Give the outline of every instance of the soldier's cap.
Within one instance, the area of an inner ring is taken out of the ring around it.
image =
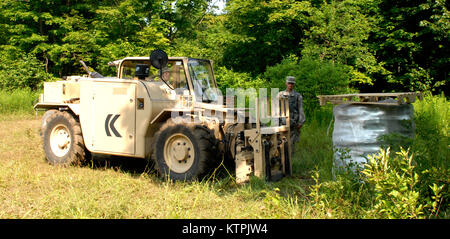
[[[286,79],[286,83],[291,83],[295,84],[296,82],[294,81],[296,81],[295,77],[291,76],[287,76]]]

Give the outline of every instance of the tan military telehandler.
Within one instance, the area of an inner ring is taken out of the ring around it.
[[[260,114],[261,105],[268,106],[256,99],[256,113],[251,122],[250,108],[235,108],[234,97],[224,97],[218,92],[211,61],[184,57],[168,57],[162,50],[154,50],[149,57],[129,57],[109,63],[117,68],[117,77],[104,77],[98,73],[92,71],[81,61],[88,74],[83,76],[70,76],[63,80],[44,83],[44,93],[40,95],[39,103],[34,106],[35,110],[45,110],[42,120],[41,130],[45,154],[49,163],[55,165],[69,165],[79,163],[94,155],[114,155],[130,158],[142,158],[153,160],[156,169],[161,176],[173,180],[187,180],[200,179],[218,166],[223,160],[235,163],[237,183],[247,182],[252,175],[269,180],[275,180],[291,174],[291,150],[289,146],[289,105],[286,98],[277,98],[280,107],[272,107],[277,112],[270,115]],[[278,120],[276,125],[261,124],[261,116]],[[217,100],[225,98],[225,102]]]

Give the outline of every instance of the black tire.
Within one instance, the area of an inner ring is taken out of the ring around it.
[[[222,154],[220,154],[217,148],[217,143],[213,133],[206,127],[199,125],[193,125],[194,133],[199,140],[199,145],[200,149],[203,153],[205,158],[206,158],[205,163],[206,166],[205,171],[205,175],[211,172],[219,166],[222,160]]]
[[[59,165],[63,166],[74,165],[78,165],[85,161],[86,154],[85,147],[80,124],[70,113],[58,111],[49,115],[45,120],[43,131],[43,148],[48,162],[53,165]],[[66,142],[66,144],[56,144],[58,137],[64,139],[58,141]]]
[[[216,161],[213,152],[214,148],[214,139],[208,134],[208,130],[201,126],[186,124],[176,124],[171,121],[167,121],[155,135],[155,141],[153,149],[152,158],[155,164],[155,167],[162,178],[167,179],[181,181],[189,181],[204,177],[209,171],[214,161]],[[179,137],[186,141],[191,141],[187,145],[192,145],[193,154],[192,151],[187,152],[188,156],[193,155],[184,161],[190,162],[185,167],[179,159],[175,160],[169,157],[166,150],[169,150],[171,141],[175,137]],[[181,165],[179,168],[177,163]]]
[[[49,110],[48,110],[44,113],[42,118],[41,125],[40,134],[42,138],[45,130],[45,128],[48,122],[48,117],[49,117],[53,114],[57,113],[58,111],[59,110],[51,109]]]

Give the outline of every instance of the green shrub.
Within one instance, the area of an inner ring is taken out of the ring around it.
[[[10,90],[19,89],[23,89],[28,88],[34,90],[39,89],[44,81],[48,81],[53,79],[52,75],[45,72],[44,64],[39,61],[34,55],[17,52],[13,51],[1,51],[0,60],[0,89]]]
[[[295,90],[302,94],[304,101],[306,111],[311,112],[316,108],[318,108],[319,103],[317,97],[319,95],[326,95],[346,93],[351,91],[349,87],[350,79],[350,68],[347,66],[326,61],[322,61],[309,58],[304,58],[299,61],[287,58],[280,63],[272,67],[268,67],[264,75],[270,83],[271,87],[283,90],[286,88],[285,83],[286,76],[290,75],[296,77],[296,81]]]
[[[350,169],[337,175],[335,180],[319,181],[319,171],[314,172],[313,177],[315,184],[310,187],[310,198],[315,211],[320,217],[343,218],[353,217],[358,218],[420,219],[439,216],[446,217],[446,212],[442,213],[446,198],[444,191],[448,185],[436,181],[430,184],[424,180],[425,173],[417,170],[413,156],[408,151],[401,149],[393,158],[388,150],[381,149],[379,153],[368,157],[368,162],[364,166],[362,173],[353,173]],[[427,188],[431,193],[424,193],[423,188]]]
[[[405,151],[397,152],[400,157],[394,158],[390,157],[389,149],[385,151],[383,149],[380,154],[369,156],[368,161],[362,173],[367,176],[367,181],[370,186],[374,187],[375,197],[375,205],[368,209],[368,213],[375,218],[419,218],[423,216],[424,212],[424,205],[420,203],[419,192],[416,185],[419,183],[419,174],[415,172],[412,157]]]
[[[217,82],[219,88],[224,96],[226,93],[226,89],[229,88],[235,89],[240,88],[244,89],[253,88],[257,90],[260,88],[266,88],[270,87],[266,83],[266,81],[258,77],[252,77],[249,73],[245,73],[235,72],[225,67],[215,67],[215,72],[214,72]],[[270,92],[270,90],[267,91]]]

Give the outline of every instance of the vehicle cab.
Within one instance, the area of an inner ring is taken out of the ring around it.
[[[112,62],[108,65],[113,65],[117,67],[117,78],[124,79],[136,80],[140,78],[136,75],[136,69],[143,65],[148,66],[148,75],[139,79],[141,80],[151,82],[163,81],[170,89],[175,91],[178,94],[187,94],[195,96],[195,102],[209,103],[218,100],[218,90],[216,81],[213,72],[212,61],[203,59],[199,59],[184,57],[170,57],[167,66],[160,70],[153,67],[148,57],[126,57],[126,58]]]

